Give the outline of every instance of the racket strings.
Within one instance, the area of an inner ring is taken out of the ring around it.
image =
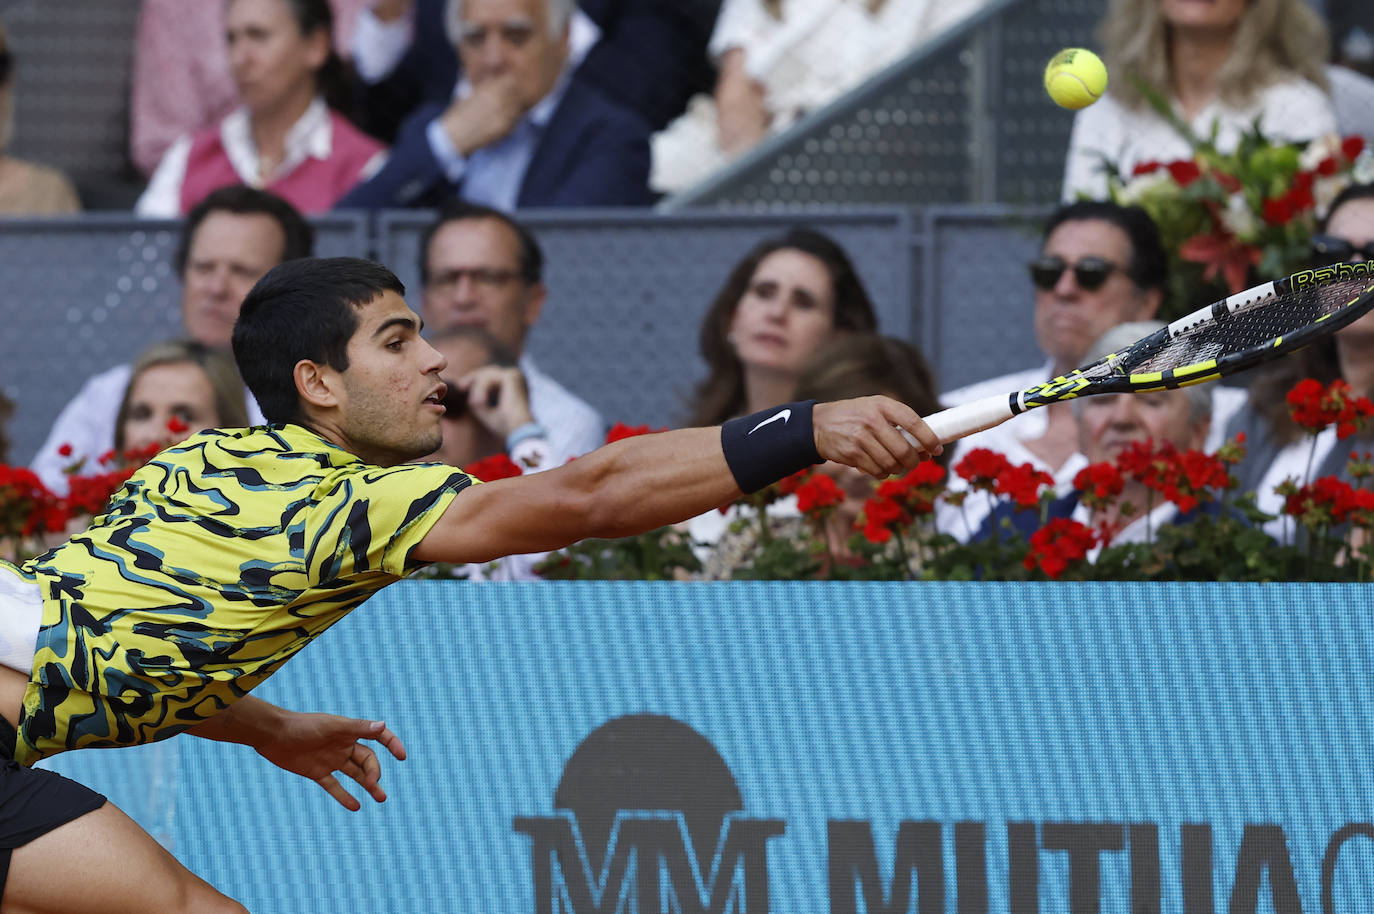
[[[1253,304],[1218,320],[1207,320],[1167,340],[1158,348],[1151,346],[1137,354],[1129,351],[1124,354],[1118,369],[1136,373],[1163,371],[1220,359],[1226,356],[1270,346],[1275,340],[1307,327],[1346,308],[1367,289],[1368,280],[1332,282],[1287,292]]]

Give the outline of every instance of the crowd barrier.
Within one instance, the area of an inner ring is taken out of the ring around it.
[[[1329,914],[1374,908],[1369,656],[1374,642],[1367,587],[1344,585],[951,584],[765,583],[706,585],[571,582],[523,585],[405,582],[384,591],[310,646],[258,691],[277,704],[383,718],[405,739],[411,758],[383,764],[387,803],[348,814],[313,784],[276,770],[248,750],[184,737],[138,749],[79,752],[44,763],[107,792],[197,872],[259,914],[365,911],[559,914],[681,912],[812,914],[1123,912]]]
[[[876,304],[882,332],[912,340],[927,353],[944,389],[970,382],[1010,367],[1040,362],[1031,329],[1031,290],[1023,265],[1036,248],[1039,210],[995,207],[881,208],[780,213],[552,211],[522,213],[545,247],[550,298],[528,345],[542,368],[597,406],[608,420],[657,426],[681,422],[689,389],[704,373],[697,342],[700,321],[732,266],[759,240],[800,224],[827,231],[849,251]],[[148,343],[179,333],[180,284],[173,264],[178,235],[175,223],[139,221],[126,216],[93,214],[69,219],[0,221],[0,389],[18,405],[9,427],[13,459],[26,462],[40,446],[55,416],[90,374],[129,360]],[[316,220],[320,255],[373,255],[399,272],[413,307],[421,307],[417,241],[430,213],[333,214]]]

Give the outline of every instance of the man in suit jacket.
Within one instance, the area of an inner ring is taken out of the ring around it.
[[[581,0],[571,19],[571,62],[576,78],[645,116],[657,132],[683,112],[692,94],[713,91],[716,75],[707,50],[722,0]],[[394,142],[404,118],[426,101],[447,103],[461,74],[457,53],[448,38],[445,20],[449,0],[378,0],[361,11],[354,33],[353,60],[362,80],[360,104],[365,130],[389,143]]]
[[[652,199],[647,187],[650,125],[634,111],[615,102],[590,85],[572,79],[568,59],[572,0],[463,0],[450,5],[447,24],[466,76],[450,101],[425,104],[404,123],[385,167],[339,202],[339,207],[431,206],[456,196],[504,210],[518,207],[647,205]]]

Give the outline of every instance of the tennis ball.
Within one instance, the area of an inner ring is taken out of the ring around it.
[[[1091,51],[1080,48],[1067,48],[1058,53],[1048,62],[1044,76],[1044,85],[1051,98],[1062,107],[1076,110],[1086,107],[1099,99],[1105,90],[1108,82],[1107,70],[1099,57]]]

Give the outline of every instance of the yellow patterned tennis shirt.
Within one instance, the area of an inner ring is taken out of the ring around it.
[[[26,764],[67,749],[133,745],[173,736],[213,716],[266,679],[302,647],[381,588],[420,566],[408,556],[471,478],[445,465],[419,464],[382,468],[367,463],[300,426],[204,431],[159,454],[129,480],[90,529],[22,567],[42,588],[43,617],[16,750],[17,761]]]

